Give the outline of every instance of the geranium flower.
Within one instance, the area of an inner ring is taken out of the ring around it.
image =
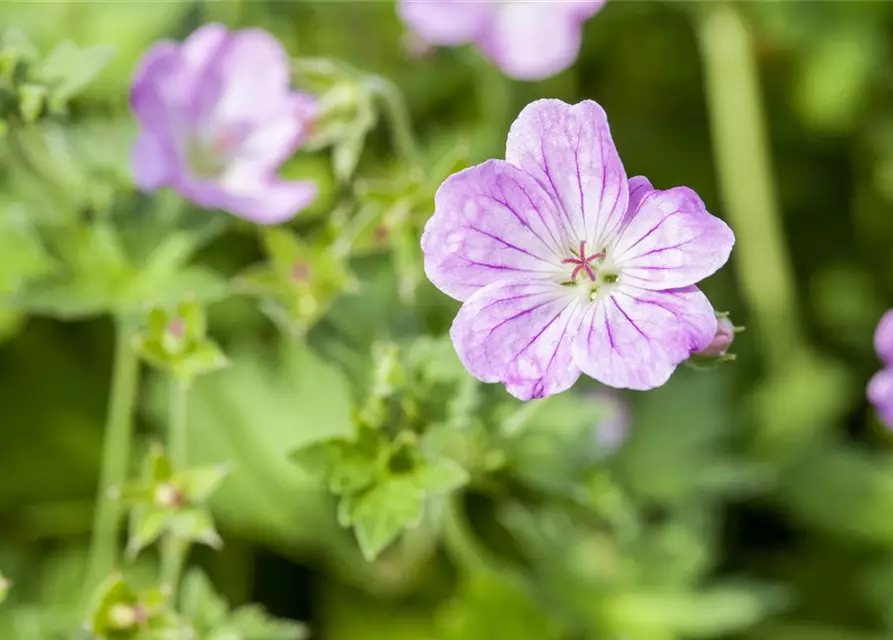
[[[132,158],[135,181],[140,188],[150,192],[167,185],[200,207],[221,209],[260,223],[277,223],[292,217],[315,199],[316,185],[306,181],[282,181],[275,172],[305,140],[314,113],[316,101],[310,96],[290,90],[290,58],[275,37],[257,28],[231,33],[222,25],[212,24],[199,28],[182,44],[166,41],[155,44],[142,60],[131,87],[130,102],[142,128]]]
[[[869,400],[874,406],[881,420],[888,428],[893,428],[893,308],[882,317],[875,334],[875,347],[879,357],[886,367],[878,372],[870,381],[867,392]]]
[[[473,43],[509,77],[524,80],[536,80],[549,77],[569,68],[578,56],[581,44],[582,25],[600,9],[605,0],[401,0],[398,6],[399,16],[418,36],[432,44],[451,46]]]
[[[693,284],[712,274],[728,260],[735,236],[725,223],[708,213],[702,200],[688,187],[656,191],[644,177],[628,179],[613,142],[604,110],[592,100],[571,106],[557,100],[539,100],[527,106],[512,125],[507,142],[506,161],[491,160],[454,174],[442,184],[435,196],[435,213],[427,224],[422,240],[427,277],[442,291],[464,303],[449,332],[460,358],[470,373],[485,382],[502,382],[510,393],[525,401],[569,389],[583,372],[608,386],[642,390],[664,385],[677,365],[713,342],[718,323],[710,302]]]

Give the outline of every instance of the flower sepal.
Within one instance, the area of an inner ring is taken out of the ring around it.
[[[134,347],[143,359],[153,366],[169,372],[185,384],[190,384],[195,377],[214,372],[228,366],[228,360],[216,342],[207,337],[207,324],[203,307],[195,301],[181,303],[175,312],[162,308],[155,308],[149,311],[145,323],[145,330],[134,338]]]
[[[358,282],[349,268],[346,256],[334,251],[331,246],[304,243],[297,235],[286,229],[271,228],[265,229],[262,237],[267,261],[247,268],[236,279],[235,286],[238,291],[259,298],[262,312],[291,335],[304,336],[331,307],[340,296],[358,290]]]
[[[132,560],[146,547],[156,542],[163,534],[168,533],[180,540],[199,543],[218,548],[222,546],[222,542],[216,530],[207,502],[221,485],[229,473],[229,465],[221,464],[181,470],[175,470],[160,445],[152,445],[144,464],[144,472],[140,481],[124,486],[119,497],[132,507],[130,516],[127,554]]]

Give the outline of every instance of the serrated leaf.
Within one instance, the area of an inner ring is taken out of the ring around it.
[[[434,460],[427,460],[421,463],[412,473],[412,481],[420,490],[436,495],[450,492],[466,484],[470,478],[468,472],[459,464],[448,458],[441,458]]]
[[[362,553],[368,562],[374,560],[382,550],[395,540],[403,529],[418,526],[423,514],[423,492],[410,480],[403,478],[391,478],[377,485],[357,498],[353,514],[353,518],[357,539]]]

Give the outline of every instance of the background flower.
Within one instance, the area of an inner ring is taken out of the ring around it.
[[[133,175],[140,188],[150,192],[167,185],[201,207],[222,209],[259,223],[278,223],[295,215],[315,198],[316,186],[310,181],[280,181],[275,172],[299,148],[310,128],[314,111],[314,98],[290,90],[290,65],[287,53],[269,33],[256,29],[229,33],[223,25],[213,24],[198,29],[184,43],[162,42],[155,45],[142,60],[131,87],[131,106],[142,128],[133,152]]]
[[[605,0],[536,0],[532,1],[460,0],[401,0],[398,6],[399,15],[415,33],[432,44],[450,46],[473,43],[508,76],[522,80],[537,80],[549,77],[567,69],[579,55],[583,24],[601,8]]]
[[[880,418],[888,427],[893,428],[893,310],[890,310],[883,316],[876,329],[874,342],[877,354],[886,367],[874,375],[869,384],[867,393],[870,401],[874,406]]]

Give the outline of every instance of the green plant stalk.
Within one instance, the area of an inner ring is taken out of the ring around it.
[[[412,126],[408,109],[403,96],[395,84],[388,79],[380,76],[371,76],[364,81],[368,89],[381,100],[386,114],[389,118],[394,146],[398,154],[412,167],[417,167],[420,158],[420,154]]]
[[[743,295],[757,329],[754,333],[769,371],[778,372],[802,346],[794,280],[779,213],[773,180],[752,36],[741,12],[732,3],[701,3],[695,10],[697,30],[701,47],[706,90],[720,189],[726,215],[737,237],[733,258]]]
[[[179,472],[187,468],[187,399],[189,388],[189,383],[172,376],[170,383],[170,399],[167,441],[168,454],[174,469]],[[171,601],[175,601],[182,573],[190,546],[188,542],[170,533],[168,533],[162,543],[161,552],[161,587],[168,591]]]
[[[87,586],[87,595],[113,570],[119,554],[118,532],[122,513],[122,504],[113,493],[125,483],[128,466],[132,433],[132,418],[137,396],[139,380],[139,361],[131,343],[131,334],[119,320],[115,328],[116,334],[115,351],[107,419],[105,430],[99,488],[95,507],[91,547],[88,563]]]
[[[183,470],[188,466],[187,455],[187,399],[189,388],[188,383],[172,376],[170,387],[170,401],[168,427],[168,455],[175,470]]]

